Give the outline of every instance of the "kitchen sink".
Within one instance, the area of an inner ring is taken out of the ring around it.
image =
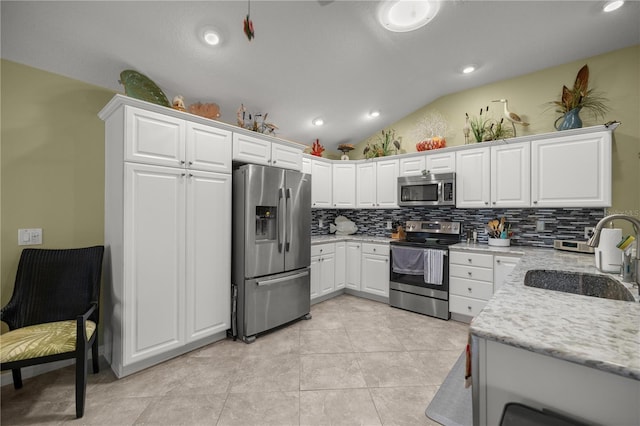
[[[563,292],[623,301],[635,301],[634,297],[626,287],[617,281],[606,276],[600,275],[552,270],[529,270],[526,274],[524,280],[525,286],[533,287]]]

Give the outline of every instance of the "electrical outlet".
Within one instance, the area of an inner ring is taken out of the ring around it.
[[[324,224],[322,219],[319,219],[318,222],[318,226],[319,228],[323,228]]]
[[[594,234],[594,231],[595,227],[584,227],[584,239],[587,240]]]
[[[537,220],[536,223],[536,232],[541,232],[545,230],[545,222],[542,220]]]

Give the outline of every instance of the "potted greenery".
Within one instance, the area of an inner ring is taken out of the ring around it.
[[[586,63],[579,71],[577,75],[572,90],[563,85],[561,100],[551,102],[556,108],[556,112],[563,114],[555,120],[554,127],[558,130],[565,130],[579,128],[583,127],[579,114],[582,109],[591,113],[596,120],[599,116],[603,118],[608,109],[605,103],[606,99],[592,89],[588,89],[589,69]]]
[[[372,144],[367,143],[363,151],[363,155],[367,158],[383,157],[386,156],[396,154],[400,147],[400,142],[396,138],[394,129],[384,131],[384,128],[381,132],[376,143]]]

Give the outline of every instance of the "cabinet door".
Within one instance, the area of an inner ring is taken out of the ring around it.
[[[336,262],[335,253],[329,253],[327,254],[323,254],[320,258],[320,295],[329,294],[335,290],[335,286]]]
[[[399,164],[398,160],[385,160],[377,162],[377,174],[376,178],[377,190],[377,199],[376,206],[383,208],[398,208],[397,199],[397,181],[399,169]]]
[[[491,191],[492,207],[517,207],[524,208],[530,206],[530,142],[496,146],[491,147]]]
[[[506,278],[513,270],[521,259],[519,257],[505,256],[494,256],[494,293],[502,286]]]
[[[479,148],[456,152],[456,207],[461,208],[476,208],[489,207],[490,195],[490,151],[488,147],[486,148]]]
[[[419,176],[425,168],[425,155],[416,157],[402,158],[399,161],[399,176]]]
[[[428,173],[436,174],[443,173],[452,173],[456,171],[456,156],[454,152],[446,153],[438,153],[431,151],[432,152],[427,152],[426,157],[425,166]]]
[[[122,314],[124,366],[182,346],[185,340],[184,334],[185,266],[185,181],[184,170],[139,164],[126,163],[124,185],[124,225],[123,256],[125,261],[122,298],[116,302],[121,305]]]
[[[597,132],[599,133],[561,137],[545,140],[533,141],[531,146],[532,166],[532,176],[531,195],[533,207],[611,207],[611,132]]]
[[[311,256],[310,271],[310,299],[312,300],[320,295],[320,282],[321,278],[320,261],[320,255],[316,256]]]
[[[185,159],[185,121],[183,120],[125,105],[125,144],[124,161],[178,167],[184,165]]]
[[[376,208],[376,163],[369,161],[363,163],[357,164],[356,168],[357,176],[356,182],[357,186],[356,197],[357,195],[357,208]]]
[[[352,289],[360,291],[361,287],[361,247],[360,243],[354,242],[348,242],[346,248],[346,287]]]
[[[356,168],[354,163],[336,162],[332,165],[333,181],[333,185],[332,195],[333,207],[338,208],[356,208]]]
[[[312,162],[310,158],[306,157],[302,157],[302,173],[312,174]]]
[[[328,208],[332,207],[332,163],[319,160],[312,160],[312,207],[319,208]]]
[[[302,148],[297,148],[274,142],[271,143],[271,164],[276,167],[290,169],[299,171],[302,170]]]
[[[187,231],[186,242],[186,319],[187,341],[192,341],[230,329],[231,249],[231,175],[196,171],[189,171],[186,179],[187,193],[186,226]]]
[[[245,163],[248,163],[264,165],[270,165],[271,161],[271,142],[251,136],[237,133],[233,133],[233,160]]]
[[[362,274],[361,287],[362,291],[385,297],[388,297],[389,291],[389,257],[385,256],[363,253],[362,258]]]
[[[341,289],[345,287],[346,279],[346,242],[335,242],[335,290]]]
[[[196,123],[187,122],[186,127],[186,157],[187,167],[191,169],[198,170],[227,173],[231,173],[232,169],[232,132]]]

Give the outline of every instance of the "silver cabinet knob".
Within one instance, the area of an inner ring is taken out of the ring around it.
[[[273,159],[272,164],[276,164],[276,160],[274,160]]]
[[[501,260],[500,259],[496,259],[496,263],[501,263]]]
[[[496,203],[496,201],[493,201],[492,204],[495,205]]]
[[[471,311],[472,309],[472,307],[470,306],[468,306],[468,311]]]
[[[472,276],[472,272],[470,270],[468,273],[469,276]]]
[[[472,259],[470,258],[468,258],[468,262],[471,263],[472,263]]]
[[[487,205],[490,203],[487,201],[485,201],[484,204]]]
[[[539,202],[537,201],[533,201],[534,204],[537,204]]]
[[[472,293],[472,289],[470,286],[468,289],[469,294],[470,293]]]

